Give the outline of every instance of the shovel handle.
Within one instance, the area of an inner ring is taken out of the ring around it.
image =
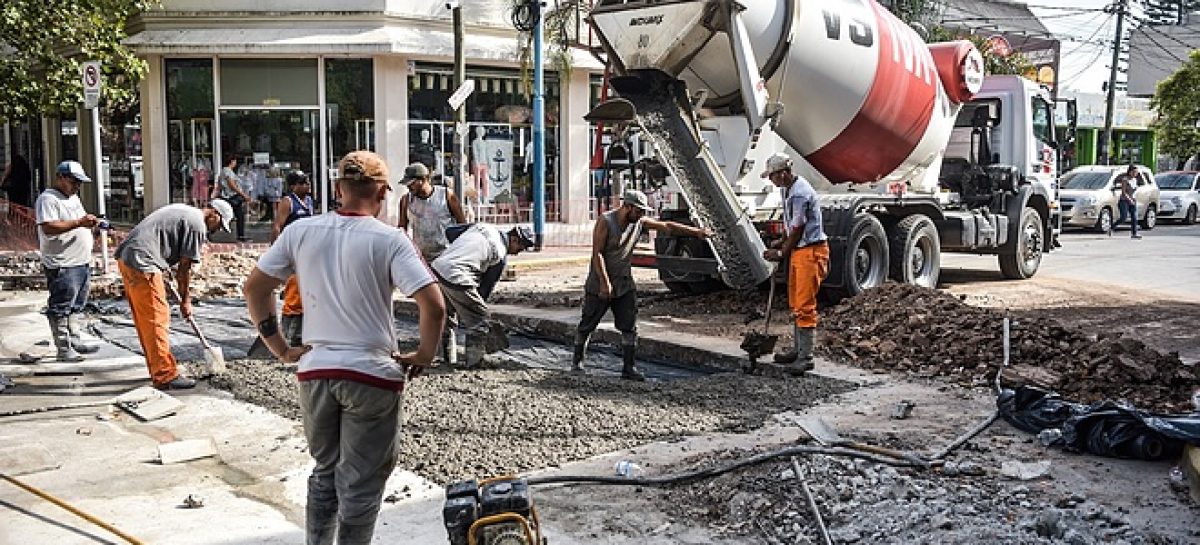
[[[769,334],[769,325],[770,325],[776,281],[775,280],[775,274],[778,268],[777,264],[772,270],[768,278],[769,284],[769,289],[764,328],[764,334]]]
[[[205,348],[211,350],[212,347],[203,334],[193,316],[185,316],[185,318]],[[174,276],[164,277],[164,283],[175,299],[182,305],[182,299],[174,283]]]

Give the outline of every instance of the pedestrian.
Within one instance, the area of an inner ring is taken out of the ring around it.
[[[35,213],[43,267],[49,293],[46,314],[56,349],[58,361],[75,362],[84,360],[81,354],[98,352],[98,345],[86,343],[81,339],[82,327],[79,321],[80,314],[87,302],[90,286],[90,271],[94,241],[93,230],[99,223],[98,217],[87,213],[78,196],[82,184],[92,182],[79,162],[67,160],[57,165],[55,181],[36,200]]]
[[[762,177],[767,178],[783,192],[783,218],[786,237],[777,248],[764,250],[763,256],[766,260],[786,263],[787,272],[788,303],[793,315],[793,348],[773,355],[777,363],[798,363],[798,369],[807,371],[813,368],[813,353],[815,330],[818,324],[817,295],[821,284],[829,271],[829,248],[822,224],[822,217],[817,194],[808,181],[792,172],[792,159],[785,154],[777,153],[768,158]]]
[[[628,190],[623,193],[620,207],[603,214],[596,220],[592,237],[592,256],[586,281],[581,320],[575,334],[572,367],[577,372],[583,372],[583,360],[590,337],[606,313],[611,309],[616,327],[621,333],[621,344],[623,361],[622,378],[632,380],[644,380],[643,375],[636,369],[635,362],[637,338],[637,303],[636,288],[632,274],[631,254],[644,229],[702,238],[710,237],[711,231],[674,222],[657,220],[644,216],[651,209],[645,194],[636,190]]]
[[[246,205],[250,200],[250,196],[243,188],[242,180],[235,171],[238,165],[238,160],[235,154],[227,154],[224,160],[224,165],[219,174],[216,182],[213,186],[213,199],[220,198],[232,207],[236,224],[236,234],[237,240],[243,242],[248,240],[245,235]]]
[[[243,287],[250,316],[267,347],[284,362],[298,362],[298,394],[306,437],[315,465],[308,480],[306,515],[307,544],[332,544],[336,535],[339,545],[367,544],[371,541],[386,482],[394,468],[401,443],[400,418],[404,384],[433,360],[446,314],[440,289],[407,236],[376,218],[389,189],[386,163],[370,151],[354,151],[340,161],[336,188],[342,205],[336,212],[293,223],[262,256]],[[271,292],[293,273],[306,288],[302,294],[305,307],[323,309],[309,316],[302,347],[288,347],[276,320]],[[396,288],[414,299],[419,309],[419,345],[416,352],[397,354],[398,339],[393,323],[392,294]]]
[[[1110,237],[1115,228],[1128,218],[1129,220],[1133,239],[1141,239],[1138,230],[1137,204],[1135,195],[1137,186],[1137,180],[1139,175],[1138,168],[1134,165],[1129,165],[1125,173],[1118,176],[1116,180],[1116,189],[1120,191],[1118,204],[1120,216],[1110,229],[1108,233]]]
[[[189,288],[192,266],[201,260],[202,248],[208,236],[218,230],[229,231],[235,212],[229,203],[221,199],[214,199],[203,209],[184,204],[171,204],[155,210],[134,227],[116,250],[116,258],[135,327],[153,384],[158,389],[187,389],[195,386],[195,381],[179,372],[176,360],[170,350],[169,333],[171,314],[166,288],[167,274],[173,266],[178,266],[175,275],[181,315],[186,318],[193,314]]]
[[[454,363],[455,356],[454,337],[456,328],[463,327],[466,332],[466,367],[471,368],[479,366],[485,352],[484,339],[488,337],[490,325],[490,314],[487,301],[495,285],[503,274],[508,255],[515,255],[534,246],[533,233],[528,227],[520,226],[512,228],[506,233],[492,225],[477,223],[465,229],[431,264],[431,269],[439,281],[448,311],[447,322],[442,341],[444,360],[448,363]]]
[[[408,194],[400,200],[399,217],[399,228],[407,230],[411,225],[413,241],[427,263],[434,261],[449,244],[445,231],[452,224],[464,224],[466,220],[461,204],[451,188],[444,186],[434,186],[431,182],[429,169],[420,163],[413,163],[406,168],[403,180],[408,188]]]
[[[314,202],[310,193],[311,183],[308,175],[296,169],[288,174],[287,181],[289,192],[277,205],[271,239],[272,245],[276,241],[283,229],[300,219],[311,217],[314,213]],[[283,292],[283,306],[281,312],[281,322],[284,336],[290,346],[300,346],[303,321],[303,307],[297,280],[294,274],[287,278]]]
[[[7,198],[10,202],[26,207],[30,206],[33,192],[33,176],[28,162],[23,156],[14,153],[5,168],[3,176],[0,180],[0,188],[6,192]]]

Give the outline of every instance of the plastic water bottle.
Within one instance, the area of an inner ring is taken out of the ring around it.
[[[640,476],[642,468],[638,465],[628,460],[620,460],[615,465],[615,472],[617,476],[629,478],[634,478]]]
[[[1044,447],[1049,447],[1061,442],[1063,435],[1061,429],[1055,428],[1047,428],[1038,433],[1037,438]]]

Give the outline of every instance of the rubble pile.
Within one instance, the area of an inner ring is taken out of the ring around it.
[[[1031,544],[1166,543],[1174,542],[1146,528],[1135,528],[1127,515],[1108,508],[1078,492],[1057,491],[1032,483],[1020,483],[991,475],[964,477],[896,468],[842,458],[816,456],[798,459],[834,543],[941,543],[946,544],[1013,543]],[[676,518],[702,521],[723,537],[752,537],[769,544],[823,544],[816,522],[789,461],[785,459],[710,479],[673,487],[664,493],[671,499],[660,503]],[[754,453],[727,451],[693,458],[671,472],[698,469]]]
[[[0,276],[20,276],[43,275],[43,270],[41,263],[41,254],[37,251],[29,251],[27,252],[0,252]]]
[[[252,250],[237,250],[230,252],[207,252],[196,267],[192,268],[191,289],[193,296],[203,298],[241,297],[242,284],[256,265],[260,252]]]
[[[968,386],[990,385],[1003,361],[1002,311],[973,307],[953,295],[914,286],[888,283],[827,310],[822,317],[820,351],[828,357],[875,370],[896,371],[922,376],[946,376]],[[1164,354],[1116,331],[1089,331],[1066,326],[1054,318],[1028,316],[1012,322],[1010,367],[1001,377],[1006,385],[1029,384],[1053,390],[1071,400],[1087,404],[1107,399],[1125,399],[1140,408],[1160,412],[1190,412],[1189,394],[1198,379],[1197,369],[1183,364],[1176,353]]]

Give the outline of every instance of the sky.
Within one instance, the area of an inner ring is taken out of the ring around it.
[[[1112,54],[1111,45],[1115,30],[1116,17],[1102,11],[1112,0],[1024,0],[1039,17],[1050,32],[1060,39],[1062,52],[1059,74],[1060,89],[1091,93],[1103,93],[1103,84],[1108,80]],[[1075,9],[1087,9],[1092,11],[1079,12]]]

